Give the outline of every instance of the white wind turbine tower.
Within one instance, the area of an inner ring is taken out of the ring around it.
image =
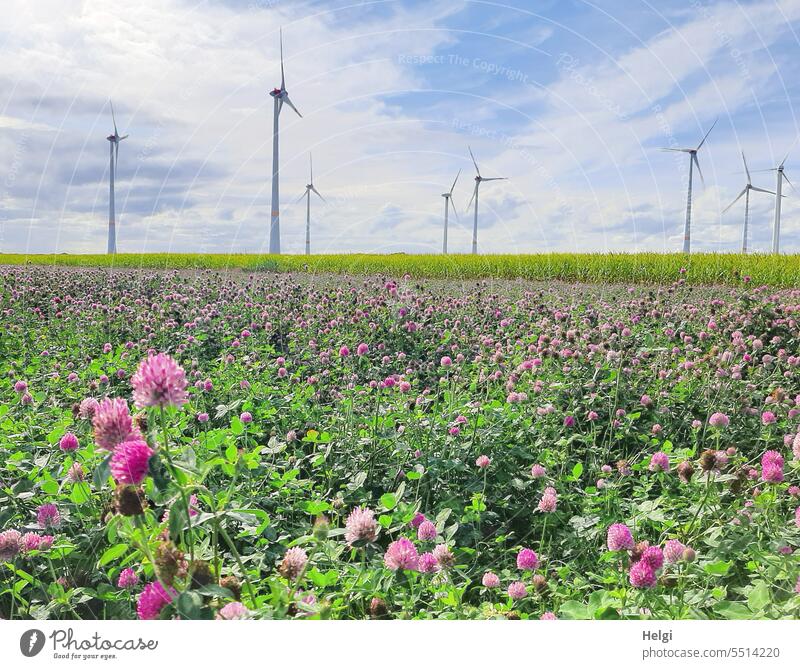
[[[305,193],[300,196],[297,200],[297,202],[301,201],[304,197],[307,199],[306,224],[305,249],[305,255],[310,255],[310,195],[312,191],[325,203],[325,198],[318,192],[313,183],[313,164],[311,154],[309,154],[310,168],[310,179],[305,189]]]
[[[280,39],[281,83],[280,88],[274,88],[270,93],[274,100],[273,143],[272,192],[271,203],[271,218],[269,248],[269,254],[280,254],[281,250],[280,243],[279,190],[279,116],[284,102],[290,107],[301,117],[300,113],[289,98],[285,86],[282,40],[282,30],[280,30]]]
[[[474,211],[474,220],[472,242],[472,254],[477,254],[478,211],[479,189],[481,183],[487,181],[500,180],[504,180],[505,177],[486,178],[481,175],[476,161],[470,147],[468,146],[469,152],[476,170],[475,183],[473,194],[466,209],[468,211],[474,199],[475,208]]]
[[[747,254],[749,214],[750,191],[754,191],[774,194],[773,192],[765,189],[753,186],[751,182],[751,176],[746,161],[744,153],[742,151],[742,158],[745,171],[747,178],[747,182],[744,188],[739,194],[722,212],[723,214],[729,210],[742,196],[745,196],[745,204],[744,221],[742,237],[742,253]]]
[[[454,214],[458,217],[454,204],[451,200],[454,188],[459,177],[461,171],[460,168],[450,190],[446,193],[443,193],[442,196],[445,200],[444,218],[443,241],[443,254],[448,254],[448,220],[449,208],[452,204]]]
[[[690,253],[691,243],[691,226],[692,194],[693,166],[696,165],[701,181],[704,186],[704,181],[697,156],[698,152],[717,123],[717,118],[696,148],[683,148],[679,149],[673,148],[663,148],[664,151],[682,152],[690,154],[687,203],[683,245],[683,253]]]
[[[109,201],[109,216],[108,231],[107,254],[116,254],[116,232],[115,209],[115,181],[119,143],[130,135],[120,136],[117,129],[113,107],[113,103],[110,103],[114,128],[114,134],[107,137],[110,144]]]

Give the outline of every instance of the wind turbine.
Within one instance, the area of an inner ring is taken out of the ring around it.
[[[285,86],[282,40],[282,28],[280,34],[281,88],[275,88],[269,93],[274,99],[273,145],[272,190],[271,215],[269,254],[280,254],[281,250],[280,245],[279,189],[279,115],[285,102],[299,117],[303,117],[289,98]]]
[[[130,135],[120,136],[117,129],[113,107],[113,103],[110,103],[114,128],[114,134],[107,137],[107,139],[110,143],[109,199],[109,216],[108,231],[107,254],[116,254],[116,232],[115,209],[115,179],[118,156],[119,143]]]
[[[691,241],[691,221],[692,197],[693,165],[696,165],[701,181],[704,186],[704,181],[697,156],[698,152],[717,123],[717,118],[696,148],[683,148],[679,149],[673,148],[663,148],[664,151],[682,152],[690,154],[686,216],[684,231],[683,253],[690,253]]]
[[[747,254],[749,211],[750,191],[754,191],[774,194],[773,192],[762,188],[756,187],[751,184],[751,176],[746,161],[744,153],[742,151],[742,158],[746,175],[747,175],[747,182],[745,186],[738,196],[723,210],[723,214],[729,210],[742,196],[745,196],[745,204],[744,221],[742,239],[742,253]]]
[[[448,218],[449,208],[452,204],[454,214],[455,214],[458,221],[458,216],[454,204],[451,203],[452,194],[457,181],[460,175],[460,168],[450,190],[446,193],[443,193],[442,196],[445,200],[444,218],[443,241],[443,253],[445,256],[448,252]]]
[[[786,175],[784,170],[784,166],[789,154],[798,140],[795,140],[790,149],[776,168],[771,168],[763,170],[755,170],[758,172],[768,172],[775,171],[777,178],[775,196],[776,194],[775,214],[773,227],[772,248],[772,253],[776,254],[779,253],[780,237],[781,199],[786,196],[782,196],[782,184],[784,180],[794,189],[794,187]]]
[[[305,254],[310,256],[310,195],[312,191],[325,203],[325,198],[318,192],[313,183],[313,164],[311,154],[309,154],[310,168],[310,179],[305,189],[305,193],[300,196],[297,200],[298,203],[305,196],[307,200],[306,232],[305,243]]]
[[[472,254],[477,254],[478,211],[479,189],[481,183],[487,181],[500,180],[504,180],[505,177],[486,178],[481,175],[476,161],[470,147],[468,146],[469,152],[476,170],[475,185],[472,197],[467,207],[467,212],[474,201],[475,205],[474,214],[474,219],[472,243]]]

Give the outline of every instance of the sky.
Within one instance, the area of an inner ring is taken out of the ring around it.
[[[120,146],[116,190],[118,252],[265,252],[268,247],[272,158],[272,88],[280,84],[278,29],[283,27],[286,87],[302,119],[285,106],[281,114],[280,155],[282,248],[285,253],[303,253],[306,209],[303,196],[313,154],[315,185],[324,198],[311,201],[311,252],[440,253],[444,198],[457,173],[449,231],[450,253],[470,252],[473,213],[467,209],[476,175],[467,148],[471,146],[484,177],[507,177],[480,186],[478,250],[488,253],[544,252],[677,251],[682,247],[689,155],[659,149],[696,146],[717,118],[718,122],[698,155],[705,185],[694,172],[693,251],[737,251],[741,246],[744,198],[722,213],[745,185],[741,153],[746,155],[755,186],[775,189],[775,168],[788,152],[786,175],[800,188],[800,121],[800,0],[709,1],[583,0],[502,1],[408,0],[302,2],[297,0],[137,1],[5,0],[0,35],[0,252],[102,253],[106,249],[109,168],[107,135],[113,131],[109,102],[113,100],[120,134],[131,134]],[[769,251],[775,196],[756,192],[751,195],[749,248]],[[784,185],[781,250],[800,253],[800,192]]]

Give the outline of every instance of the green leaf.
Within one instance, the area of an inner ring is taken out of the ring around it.
[[[286,483],[295,479],[300,473],[300,469],[294,468],[286,471],[281,477],[282,482]]]
[[[82,485],[73,485],[70,494],[70,498],[71,502],[77,505],[82,504],[88,501],[89,497],[86,491],[86,488]]]
[[[54,495],[58,494],[59,490],[59,484],[55,481],[51,479],[42,483],[40,487],[43,492],[48,495]]]
[[[338,580],[338,574],[334,568],[325,572],[321,572],[316,568],[311,569],[307,575],[316,586],[322,588],[334,585]]]
[[[362,486],[366,480],[367,476],[367,473],[363,471],[357,473],[347,487],[349,489],[354,491]]]
[[[567,601],[560,606],[559,613],[559,617],[564,619],[581,620],[586,620],[591,618],[589,611],[587,606],[577,601]]]
[[[238,449],[234,443],[232,443],[225,449],[225,455],[227,459],[230,463],[235,463],[238,457]]]
[[[195,620],[202,619],[202,597],[195,591],[184,591],[178,598],[175,607],[177,612],[182,619]]]
[[[605,590],[600,590],[592,593],[589,598],[588,607],[589,613],[596,617],[597,611],[607,607],[612,606],[617,602],[611,593]]]
[[[450,516],[452,512],[452,508],[445,507],[438,513],[435,520],[435,524],[439,532],[441,532],[447,520]]]
[[[752,619],[753,615],[751,611],[746,605],[741,602],[723,601],[717,603],[713,608],[714,612],[727,619]]]
[[[609,606],[598,609],[594,612],[594,618],[600,620],[617,620],[621,618],[618,611],[614,606]]]
[[[449,541],[454,537],[459,528],[459,524],[457,522],[447,527],[444,533],[445,539]]]
[[[316,516],[327,511],[331,509],[331,505],[327,502],[323,501],[308,501],[305,506],[305,512],[311,515]]]
[[[584,467],[582,463],[578,462],[574,466],[572,470],[572,476],[575,480],[579,479],[583,472]]]
[[[708,574],[720,576],[727,574],[733,564],[733,561],[716,561],[718,562],[709,563],[704,566],[704,569]]]
[[[235,435],[240,435],[244,433],[244,426],[239,417],[234,417],[231,421],[231,432]]]
[[[767,583],[760,581],[755,584],[748,596],[748,604],[751,611],[758,612],[764,609],[771,601],[771,592]]]
[[[169,485],[170,480],[169,473],[166,467],[158,455],[154,455],[150,460],[148,467],[150,471],[150,476],[153,480],[153,486],[158,493],[163,493]]]
[[[105,485],[111,475],[110,468],[110,460],[113,454],[111,453],[104,458],[100,464],[94,470],[92,478],[95,488],[99,490]]]
[[[397,498],[395,494],[391,493],[386,493],[380,497],[380,504],[389,510],[393,509],[397,504]]]
[[[169,532],[171,537],[177,542],[181,532],[187,527],[187,508],[180,496],[172,504],[169,511]]]
[[[101,567],[115,560],[129,550],[127,544],[117,544],[110,547],[103,553],[98,562],[98,566]]]

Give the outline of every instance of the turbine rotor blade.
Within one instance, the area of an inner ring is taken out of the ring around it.
[[[718,117],[714,122],[711,127],[705,135],[699,145],[698,145],[696,150],[699,150],[705,142],[710,133],[714,128],[718,121]]]
[[[659,149],[662,151],[683,152],[691,153],[696,149],[677,148],[673,148],[663,147]]]
[[[110,101],[110,105],[112,114],[112,119],[114,127],[114,132],[115,136],[118,136],[117,125],[116,126],[115,115],[113,106],[113,102]]]
[[[751,185],[751,176],[746,161],[745,155],[742,151],[742,158],[745,170],[746,176],[747,174],[747,183]]]
[[[723,214],[727,212],[746,192],[748,190],[746,186],[740,193],[722,212]]]
[[[785,172],[783,173],[783,177],[790,186],[791,186],[793,191],[797,190],[796,189],[788,178]]]
[[[775,194],[775,192],[765,189],[758,187],[757,187],[750,185],[750,190],[766,193],[773,194]]]
[[[705,187],[704,177],[703,176],[696,153],[692,153],[692,159],[694,162],[701,180],[703,187]]]
[[[296,112],[298,116],[302,118],[302,115],[297,109],[291,101],[288,96],[289,95],[285,95],[280,99],[284,102]]]
[[[280,53],[281,77],[281,91],[285,91],[285,86],[284,63],[283,57],[282,34],[282,28],[279,29]]]
[[[450,205],[455,216],[457,221],[459,221],[459,217],[456,210],[455,206],[454,201],[451,196],[449,200]]]
[[[472,205],[473,200],[474,200],[477,193],[478,187],[478,183],[480,182],[476,182],[475,187],[473,190],[473,193],[471,198],[465,210],[465,213],[469,211]]]
[[[469,152],[472,159],[474,165],[476,169],[476,173],[480,176],[480,171],[478,167],[477,163],[469,145],[468,146]]]
[[[487,178],[483,178],[482,176],[482,181],[502,180],[506,180],[508,178],[503,177]]]
[[[780,164],[780,167],[782,167],[787,159],[789,155],[797,143],[800,138],[800,137],[797,137],[790,147]]]
[[[327,202],[323,196],[318,192],[316,188],[312,185],[311,189],[319,198],[325,202]]]
[[[310,184],[313,184],[313,164],[312,155],[313,154],[309,153],[310,171]]]
[[[449,192],[452,195],[454,188],[459,177],[461,172],[461,170],[460,168],[455,179],[454,180],[454,181]]]
[[[307,196],[309,188],[308,190],[308,188],[293,202],[296,203],[300,202],[303,198]]]

